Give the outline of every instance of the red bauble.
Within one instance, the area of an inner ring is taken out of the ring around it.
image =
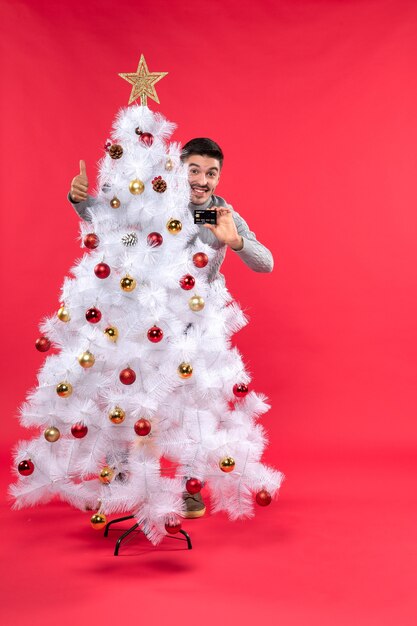
[[[88,427],[85,425],[81,423],[75,423],[71,428],[71,433],[75,438],[79,439],[83,438],[87,435],[88,431]]]
[[[163,330],[156,326],[154,326],[148,330],[147,334],[148,340],[154,343],[157,343],[161,341],[163,337]]]
[[[36,340],[35,345],[36,349],[40,352],[45,352],[49,350],[51,346],[50,340],[47,337],[43,336]]]
[[[152,134],[147,132],[144,132],[139,135],[139,140],[148,147],[151,147],[153,143],[154,139],[153,135]]]
[[[107,278],[110,274],[111,270],[108,264],[102,262],[100,263],[99,263],[95,266],[94,271],[95,274],[98,278],[103,279]]]
[[[136,375],[134,371],[130,368],[129,367],[122,370],[119,375],[120,382],[121,382],[126,385],[130,385],[134,383],[136,379]]]
[[[98,323],[101,319],[102,315],[100,311],[96,307],[92,307],[87,310],[85,316],[88,322],[94,324]]]
[[[243,397],[247,394],[249,390],[248,385],[241,383],[239,384],[235,384],[233,387],[233,392],[236,397]]]
[[[193,262],[196,267],[201,268],[205,267],[207,265],[208,261],[208,257],[205,253],[201,252],[200,252],[193,254]]]
[[[99,237],[94,233],[88,233],[84,238],[83,240],[84,246],[88,248],[89,249],[94,249],[98,247],[99,243]]]
[[[202,483],[199,479],[193,478],[191,478],[187,480],[186,485],[186,489],[188,493],[193,495],[200,492],[202,488]]]
[[[256,501],[258,505],[263,506],[267,506],[271,503],[272,499],[271,495],[270,494],[267,490],[263,489],[256,493]]]
[[[34,470],[34,466],[33,462],[29,459],[25,459],[18,464],[18,471],[21,475],[26,476],[28,476],[32,474]]]
[[[151,423],[147,419],[141,418],[135,423],[134,428],[136,434],[140,436],[144,436],[148,435],[151,431]]]
[[[165,524],[165,528],[166,532],[170,534],[174,534],[178,533],[181,529],[181,524],[178,520],[177,522],[173,522],[167,523]]]
[[[157,247],[161,245],[163,242],[163,238],[161,234],[157,232],[151,232],[147,237],[147,242],[149,246]]]
[[[195,283],[195,279],[192,275],[188,274],[186,274],[181,278],[179,282],[182,289],[186,290],[190,290],[194,287]]]

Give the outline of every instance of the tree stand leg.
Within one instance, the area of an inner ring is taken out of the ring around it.
[[[139,524],[135,522],[135,524],[124,532],[120,536],[116,542],[114,552],[114,556],[118,556],[120,547],[122,542],[127,536],[138,528]],[[183,535],[185,539],[168,534],[169,535],[165,535],[170,538],[175,539],[182,541],[186,541],[188,550],[192,550],[192,545],[191,540],[189,534],[185,531],[181,529],[179,533]],[[107,537],[108,535],[110,526],[116,523],[128,520],[128,519],[132,519],[135,517],[132,515],[123,517],[112,520],[106,524],[104,532],[104,536]]]

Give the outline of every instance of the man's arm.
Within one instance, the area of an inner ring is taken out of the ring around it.
[[[250,231],[247,223],[237,212],[233,211],[230,205],[227,207],[216,207],[217,215],[217,225],[205,224],[205,227],[211,230],[214,235],[223,243],[227,245],[239,255],[243,262],[255,272],[271,272],[274,265],[273,257],[270,251],[258,241],[254,232]]]
[[[86,166],[84,161],[80,159],[80,173],[74,177],[71,182],[70,191],[68,195],[68,199],[79,216],[86,221],[91,221],[90,217],[87,212],[87,208],[93,204],[94,199],[87,194],[88,188],[88,179],[86,171]]]
[[[264,245],[257,241],[255,233],[249,230],[249,226],[246,222],[238,213],[234,212],[233,217],[237,230],[238,234],[242,237],[243,245],[241,249],[235,251],[245,263],[247,265],[254,271],[259,272],[271,272],[274,266],[274,262],[272,254]]]

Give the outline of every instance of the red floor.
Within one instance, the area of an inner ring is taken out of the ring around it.
[[[310,455],[294,449],[285,453],[281,466],[287,475],[279,500],[267,509],[258,509],[256,519],[246,522],[230,523],[221,515],[186,522],[185,527],[192,536],[194,550],[186,551],[178,541],[167,539],[155,549],[142,537],[137,537],[122,549],[119,557],[112,556],[115,534],[109,540],[89,527],[88,516],[59,503],[11,513],[7,502],[2,501],[2,549],[6,566],[1,599],[2,625],[34,626],[125,623],[182,624],[265,624],[267,619],[284,626],[416,625],[417,621],[416,579],[417,563],[417,524],[416,467],[411,455],[402,452],[369,456],[346,455],[332,458],[324,452]]]

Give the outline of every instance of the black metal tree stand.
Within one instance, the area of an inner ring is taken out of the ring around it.
[[[138,528],[139,524],[140,523],[136,523],[120,535],[116,542],[114,551],[114,555],[117,556],[119,555],[119,550],[122,543],[128,536]],[[188,550],[192,550],[192,545],[190,537],[186,531],[180,529],[178,532],[183,535],[184,539],[173,535],[167,534],[167,537],[178,540],[182,541],[186,541]],[[133,515],[123,517],[112,520],[106,524],[104,532],[104,536],[107,537],[108,535],[110,526],[116,523],[135,518]]]

